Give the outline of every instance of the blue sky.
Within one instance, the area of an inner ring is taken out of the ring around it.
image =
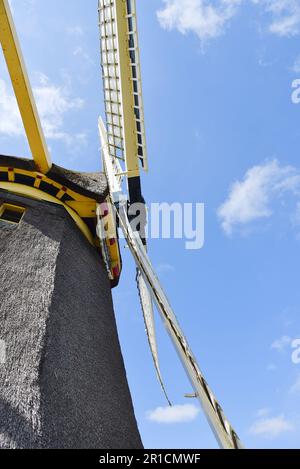
[[[300,422],[300,365],[293,364],[291,342],[300,336],[299,244],[300,240],[300,105],[292,102],[292,82],[300,77],[300,0],[228,0],[220,1],[190,0],[137,0],[148,149],[150,171],[143,178],[144,195],[148,202],[205,202],[205,246],[200,251],[186,251],[182,240],[152,240],[150,246],[150,255],[207,380],[219,399],[226,414],[248,448],[299,448]],[[58,164],[77,170],[101,170],[96,119],[104,114],[103,105],[96,0],[82,1],[11,0],[13,11],[53,160]],[[166,405],[155,376],[135,287],[133,261],[121,241],[124,266],[121,284],[113,293],[120,338],[137,418],[144,443],[147,448],[216,448],[216,443],[203,416],[193,407],[184,415],[188,421],[163,423],[149,419],[149,412]],[[0,152],[30,157],[14,102],[2,56],[0,62]],[[157,329],[162,371],[173,404],[198,406],[183,397],[191,390],[167,336],[158,319]]]

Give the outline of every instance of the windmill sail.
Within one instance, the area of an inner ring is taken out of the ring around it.
[[[167,394],[166,390],[160,369],[157,347],[154,316],[153,308],[152,297],[145,280],[141,270],[137,267],[137,275],[136,277],[141,306],[143,313],[146,330],[149,344],[152,356],[158,379],[162,389],[167,401],[170,406],[172,405]]]
[[[116,194],[111,194],[112,200],[116,200],[115,209],[116,215],[119,219],[119,223],[136,264],[139,274],[143,280],[141,292],[145,292],[144,288],[148,288],[148,292],[145,296],[143,304],[146,309],[145,322],[149,324],[148,329],[148,337],[155,363],[155,346],[153,340],[154,325],[152,311],[149,306],[151,303],[148,295],[150,294],[155,302],[173,344],[182,362],[188,377],[195,391],[195,395],[199,400],[204,412],[221,448],[228,449],[243,449],[241,441],[225,416],[221,407],[207,383],[200,369],[188,343],[182,331],[170,304],[150,261],[145,248],[138,233],[133,231],[127,215],[127,200],[125,194],[120,191]],[[103,156],[105,161],[104,168],[113,168],[113,164],[106,161],[112,158],[108,151],[103,151]],[[116,177],[116,182],[112,184],[112,187],[118,187],[117,177],[119,176],[113,172],[106,175],[111,182]]]
[[[139,202],[144,203],[141,191],[140,176],[140,166],[144,171],[148,169],[146,150],[146,145],[140,64],[137,27],[136,8],[134,0],[119,1],[105,0],[99,0],[99,21],[101,45],[101,56],[106,122],[106,130],[101,119],[99,123],[99,128],[102,145],[102,151],[108,152],[110,158],[104,158],[112,194],[121,193],[123,175],[127,177],[129,196],[129,203]],[[156,340],[152,300],[141,273],[137,269],[137,284],[150,348],[158,378],[164,393],[167,397],[160,370]],[[109,174],[118,174],[117,179],[111,178]],[[142,234],[145,226],[141,226]]]
[[[138,177],[140,164],[144,170],[148,170],[146,147],[140,66],[135,1],[131,0],[123,1],[99,0],[99,21],[101,44],[101,56],[104,90],[104,98],[109,147],[110,154],[121,162],[122,167],[128,178]]]
[[[207,383],[201,371],[185,337],[180,327],[176,317],[164,292],[152,266],[151,262],[142,243],[138,233],[133,232],[127,216],[126,208],[123,203],[119,208],[118,215],[119,213],[120,224],[138,268],[142,273],[159,311],[169,335],[182,362],[186,371],[188,377],[195,391],[195,395],[199,400],[203,410],[212,429],[221,448],[226,449],[243,449],[241,441],[225,416],[221,407]]]
[[[152,298],[141,272],[137,267],[137,272],[136,279],[146,330],[149,345],[158,379],[164,394],[170,406],[170,401],[167,395],[165,387],[160,369],[155,329]],[[99,131],[102,147],[103,164],[108,181],[112,200],[113,201],[118,204],[124,196],[122,194],[122,183],[123,175],[120,176],[120,162],[109,153],[109,148],[105,126],[101,118],[99,118]]]
[[[184,366],[186,372],[211,427],[221,448],[228,449],[241,449],[243,446],[236,433],[225,416],[221,407],[208,385],[191,350],[149,259],[143,234],[145,226],[138,232],[132,229],[128,209],[133,202],[143,201],[140,180],[140,163],[143,168],[147,170],[147,163],[143,111],[141,81],[139,62],[138,41],[135,4],[135,0],[99,0],[99,14],[102,54],[102,63],[105,99],[106,127],[100,122],[99,129],[102,142],[104,165],[111,191],[111,197],[119,223],[136,264],[138,287],[150,346],[158,376],[164,390],[159,367],[151,296],[155,303],[174,346]],[[128,196],[122,189],[121,176],[126,177],[128,188]]]

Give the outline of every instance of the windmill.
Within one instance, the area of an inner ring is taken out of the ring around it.
[[[242,445],[202,374],[149,259],[145,236],[146,210],[142,193],[140,171],[148,169],[144,122],[136,11],[135,0],[99,0],[99,19],[106,119],[105,125],[100,118],[98,124],[102,147],[102,156],[105,175],[98,173],[78,173],[55,166],[50,157],[7,0],[0,0],[0,40],[25,129],[33,161],[0,155],[0,246],[2,286],[0,308],[3,337],[7,343],[7,363],[0,370],[0,419],[5,428],[0,433],[0,447],[69,447],[138,448],[142,446],[135,419],[113,317],[110,288],[117,286],[121,272],[121,262],[117,227],[121,227],[137,267],[137,281],[150,348],[159,380],[165,392],[159,365],[154,324],[153,303],[156,305],[206,416],[221,448],[240,449]],[[134,228],[132,208],[139,203],[141,213],[139,225]]]
[[[121,269],[121,262],[114,219],[110,209],[107,181],[103,173],[80,173],[60,168],[53,163],[49,154],[9,6],[8,0],[0,0],[0,40],[32,155],[32,160],[0,155],[0,330],[1,344],[5,344],[6,361],[0,365],[0,448],[93,448],[98,449],[143,448],[135,418],[117,333],[111,297],[111,288],[117,285]],[[100,237],[102,225],[105,230],[105,238]]]
[[[111,200],[114,203],[119,222],[137,266],[137,279],[149,343],[160,383],[163,385],[158,359],[153,318],[152,299],[155,303],[195,392],[194,397],[198,398],[210,425],[220,446],[225,449],[241,449],[242,445],[236,433],[225,416],[222,409],[207,383],[190,348],[156,274],[147,253],[143,226],[133,230],[130,221],[130,206],[137,202],[143,203],[141,188],[140,167],[147,172],[148,166],[147,159],[140,65],[136,8],[135,0],[99,0],[100,29],[106,122],[106,127],[100,118],[99,125],[102,148],[104,167],[109,183]]]

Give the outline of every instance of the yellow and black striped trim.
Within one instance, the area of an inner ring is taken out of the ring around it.
[[[96,234],[96,209],[98,202],[94,199],[81,194],[77,192],[72,188],[66,186],[37,171],[33,171],[7,166],[0,166],[0,188],[24,196],[39,200],[43,200],[59,204],[65,207],[65,208],[89,242],[98,248],[98,244]],[[107,226],[107,237],[106,242],[110,255],[111,263],[110,267],[111,275],[110,275],[112,286],[117,286],[121,271],[121,260],[117,232],[109,198],[108,196],[105,201],[101,205],[103,211],[102,215]]]

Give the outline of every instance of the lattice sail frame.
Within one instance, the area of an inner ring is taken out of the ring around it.
[[[139,176],[140,165],[146,172],[148,169],[142,91],[136,12],[135,0],[99,0],[99,21],[101,44],[101,58],[104,88],[104,97],[109,150],[112,157],[120,161],[124,173],[128,178]]]

